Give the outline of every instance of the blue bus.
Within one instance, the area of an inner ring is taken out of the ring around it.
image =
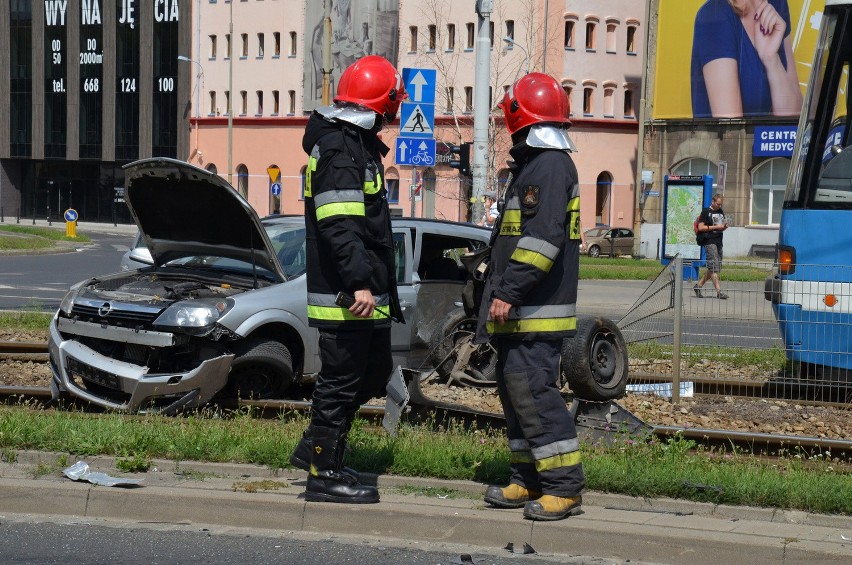
[[[800,120],[780,224],[775,274],[766,281],[765,296],[770,301],[781,331],[788,359],[800,376],[825,380],[848,379],[852,371],[852,110],[850,67],[852,63],[852,0],[827,0],[809,83]]]

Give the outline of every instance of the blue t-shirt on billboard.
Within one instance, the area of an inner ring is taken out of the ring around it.
[[[693,117],[706,118],[712,117],[703,71],[704,65],[711,61],[722,58],[730,58],[737,61],[743,111],[744,116],[770,114],[772,109],[771,93],[765,69],[740,19],[726,0],[708,0],[698,11],[695,20],[691,67],[691,82]],[[789,36],[791,27],[789,8],[786,0],[768,0],[786,24],[785,38]],[[779,49],[779,55],[784,68],[788,68],[783,41]]]

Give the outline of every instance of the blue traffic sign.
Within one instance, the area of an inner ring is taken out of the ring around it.
[[[434,138],[434,133],[435,111],[434,105],[428,104],[403,103],[400,112],[400,136]]]
[[[68,222],[73,222],[77,221],[78,217],[78,214],[76,210],[72,209],[69,209],[64,212],[64,219]]]
[[[271,184],[271,193],[275,196],[279,196],[281,193],[282,188],[280,183],[276,182],[272,183]]]
[[[395,156],[397,165],[426,166],[435,166],[435,157],[436,143],[434,139],[430,139],[406,137],[399,137],[396,141],[396,147]]]
[[[406,92],[408,93],[408,101],[414,103],[435,104],[436,77],[437,73],[435,69],[417,68],[403,68],[402,72],[402,76]]]

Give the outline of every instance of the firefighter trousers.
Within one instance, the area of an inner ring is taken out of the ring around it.
[[[319,343],[321,367],[314,387],[311,426],[336,429],[343,434],[347,433],[359,407],[370,398],[386,396],[385,389],[393,368],[391,349],[391,328],[385,327],[351,330],[319,330]]]
[[[497,371],[498,390],[506,419],[509,444],[511,473],[510,482],[523,486],[530,490],[556,496],[577,496],[584,488],[585,482],[575,423],[558,388],[562,340],[525,341],[499,337],[494,339],[498,354]]]

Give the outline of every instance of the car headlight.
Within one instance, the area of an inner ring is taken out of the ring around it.
[[[221,317],[233,307],[234,303],[232,299],[201,299],[177,302],[168,308],[154,321],[154,325],[194,335],[202,335],[208,332]]]
[[[70,317],[71,315],[75,300],[79,293],[79,289],[83,286],[83,282],[80,282],[73,285],[70,289],[64,296],[60,304],[59,309],[66,316]]]

